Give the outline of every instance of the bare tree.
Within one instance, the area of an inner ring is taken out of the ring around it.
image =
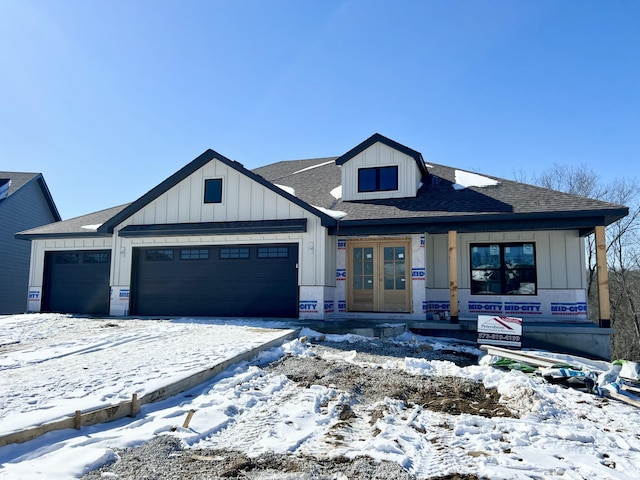
[[[612,324],[615,331],[612,341],[612,357],[633,360],[640,360],[640,186],[637,181],[626,178],[616,179],[608,183],[604,184],[593,170],[584,165],[574,167],[563,165],[556,165],[538,175],[529,176],[522,172],[513,172],[516,180],[535,184],[547,188],[629,207],[630,212],[628,216],[610,225],[607,229],[607,251]],[[587,276],[589,310],[595,322],[598,313],[597,278],[594,235],[589,235],[586,240]]]

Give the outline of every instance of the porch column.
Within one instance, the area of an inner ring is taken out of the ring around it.
[[[599,313],[599,326],[603,328],[611,328],[609,287],[605,230],[605,226],[595,226],[596,257],[596,263],[598,287]]]
[[[450,313],[450,319],[451,323],[459,323],[458,293],[458,279],[457,272],[458,274],[457,261],[457,231],[448,231],[448,256],[449,278]]]

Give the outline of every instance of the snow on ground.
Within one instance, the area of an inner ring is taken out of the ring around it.
[[[0,319],[0,379],[0,435],[68,416],[76,410],[86,410],[118,403],[131,398],[132,394],[137,393],[139,397],[285,334],[282,330],[253,328],[230,325],[210,325],[191,320],[158,321],[138,320],[94,320],[53,315],[25,315]]]
[[[508,407],[518,415],[513,418],[452,415],[389,399],[384,404],[387,414],[376,420],[377,435],[366,436],[357,431],[338,447],[327,440],[328,432],[340,422],[338,404],[345,393],[329,386],[312,385],[303,389],[285,376],[266,371],[262,366],[285,355],[314,356],[313,348],[297,340],[259,355],[257,360],[234,365],[213,380],[176,397],[142,407],[137,417],[75,430],[54,431],[29,442],[0,447],[0,479],[73,479],[115,458],[114,448],[136,446],[160,434],[176,435],[187,447],[240,449],[251,456],[266,452],[287,452],[329,457],[366,455],[379,459],[395,460],[420,479],[455,472],[502,479],[556,478],[569,479],[639,479],[640,451],[640,409],[548,383],[517,371],[503,371],[487,366],[457,367],[453,362],[407,357],[383,363],[379,368],[403,370],[413,375],[457,376],[484,382],[487,387],[497,387]],[[0,435],[83,409],[119,402],[188,375],[282,334],[273,328],[288,328],[285,322],[257,321],[92,319],[43,314],[0,317]],[[331,360],[338,362],[354,362],[355,355],[348,342],[368,340],[352,336],[329,336],[332,341],[346,344]],[[406,334],[390,341],[423,344],[433,348],[457,348],[444,341]],[[181,427],[190,409],[197,411],[187,429]]]

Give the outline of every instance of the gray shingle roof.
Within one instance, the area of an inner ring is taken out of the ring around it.
[[[96,232],[95,226],[100,225],[112,218],[128,206],[128,204],[118,206],[77,217],[67,220],[20,232],[16,236],[20,238],[28,239],[46,236],[57,237],[98,236],[112,236],[109,234],[105,235],[101,235]]]
[[[498,185],[483,187],[470,187],[458,190],[454,189],[456,168],[440,165],[428,165],[428,173],[416,197],[381,200],[344,201],[331,196],[329,192],[341,183],[340,167],[334,163],[326,164],[327,158],[303,161],[282,162],[258,168],[253,171],[268,180],[294,189],[297,197],[312,205],[348,213],[340,222],[343,229],[351,223],[358,224],[387,222],[424,224],[458,223],[463,231],[463,222],[481,222],[485,219],[503,222],[520,220],[530,222],[532,228],[544,228],[543,220],[555,219],[556,227],[560,227],[563,217],[567,227],[588,229],[597,224],[607,224],[624,216],[628,211],[626,207],[495,177],[488,177],[498,181]],[[318,166],[301,171],[301,167]]]
[[[628,214],[628,209],[623,206],[555,191],[496,177],[488,177],[499,181],[497,185],[482,187],[470,187],[458,190],[454,189],[456,168],[440,165],[429,165],[421,187],[416,197],[378,200],[345,201],[333,197],[330,192],[341,184],[341,169],[335,162],[342,156],[302,160],[284,161],[254,169],[246,174],[265,184],[268,182],[294,188],[296,200],[313,207],[346,212],[347,216],[334,226],[329,225],[331,233],[431,232],[436,233],[451,229],[461,231],[495,231],[502,230],[575,228],[586,234],[597,225],[607,225]],[[132,204],[127,204],[19,233],[20,238],[80,236],[110,236],[102,227],[98,232],[86,226],[116,223],[136,205],[165,184],[163,191],[175,181],[174,175]],[[187,175],[192,162],[180,171]]]
[[[9,198],[31,182],[38,182],[39,186],[53,216],[56,220],[60,220],[61,218],[44,178],[41,173],[23,172],[14,172],[0,171],[0,185],[7,182],[3,180],[10,180],[7,196],[3,199],[0,199],[1,202]]]
[[[0,171],[0,180],[6,179],[11,180],[10,186],[9,187],[8,196],[10,196],[32,180],[36,178],[40,175],[39,173],[17,172],[8,172]]]

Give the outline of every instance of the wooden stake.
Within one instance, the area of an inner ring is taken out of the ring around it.
[[[139,411],[140,407],[140,402],[138,399],[137,393],[132,394],[131,406],[131,410],[130,417],[135,417]]]
[[[192,408],[188,413],[187,417],[184,422],[182,427],[186,429],[187,427],[188,429],[191,420],[195,412],[194,408],[193,410]]]

